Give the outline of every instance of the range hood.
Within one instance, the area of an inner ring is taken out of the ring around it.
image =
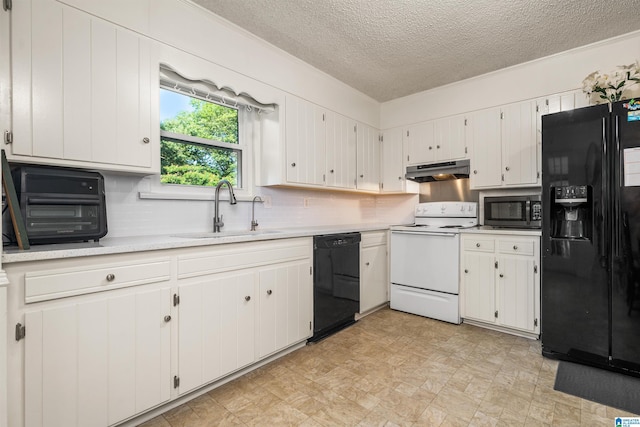
[[[405,178],[411,180],[418,182],[428,182],[441,181],[464,178],[469,178],[470,164],[469,159],[456,161],[446,162],[412,166],[407,166]]]

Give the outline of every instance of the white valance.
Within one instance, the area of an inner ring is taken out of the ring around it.
[[[275,104],[263,104],[254,99],[249,94],[242,92],[237,94],[233,89],[226,87],[220,87],[212,81],[207,79],[192,80],[183,76],[168,66],[163,64],[160,68],[160,83],[161,87],[181,93],[190,96],[210,101],[233,108],[239,108],[243,107],[250,111],[255,109],[258,113],[263,112],[269,113],[275,110]]]

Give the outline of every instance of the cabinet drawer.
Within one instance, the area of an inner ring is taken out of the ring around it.
[[[168,259],[132,264],[121,264],[105,265],[94,268],[86,268],[78,267],[66,269],[54,270],[25,274],[25,302],[30,303],[114,289],[131,286],[135,286],[169,280],[171,276],[171,265]]]
[[[502,254],[506,254],[525,255],[530,256],[534,255],[534,251],[535,245],[533,241],[506,241],[502,240],[498,242],[498,252]]]
[[[495,241],[492,239],[474,238],[469,239],[464,239],[464,251],[494,252],[495,247]]]
[[[387,245],[387,235],[386,231],[375,231],[373,232],[365,232],[361,233],[361,247],[377,246],[382,245]]]

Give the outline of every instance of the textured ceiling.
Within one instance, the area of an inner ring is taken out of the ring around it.
[[[381,102],[418,92],[640,29],[640,0],[467,0],[192,0],[198,4]]]

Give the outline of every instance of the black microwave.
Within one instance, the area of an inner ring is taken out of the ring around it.
[[[510,196],[488,197],[484,197],[484,225],[503,227],[526,228],[541,228],[542,222],[542,204],[540,195],[528,195],[526,196]]]
[[[11,171],[28,239],[31,244],[38,244],[89,241],[96,241],[107,234],[107,224],[104,179],[99,172],[44,166],[20,166]]]

